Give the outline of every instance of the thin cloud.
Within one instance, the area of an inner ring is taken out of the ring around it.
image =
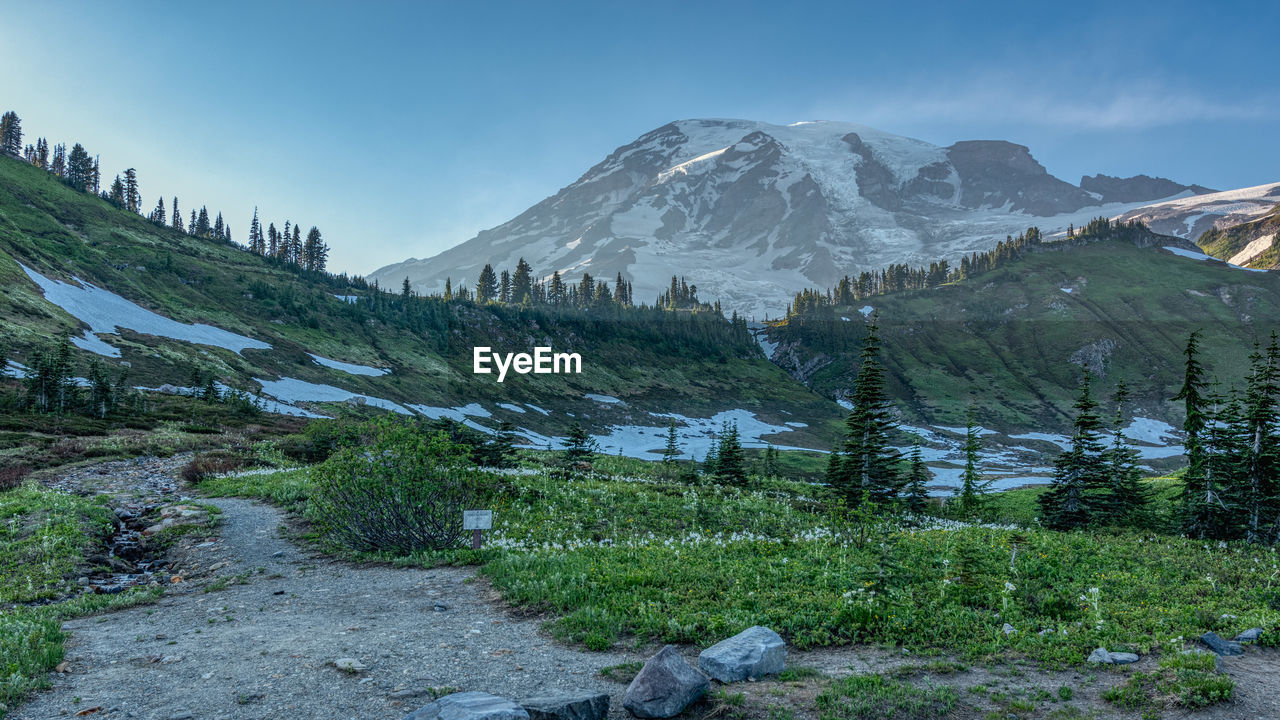
[[[1020,88],[994,81],[970,84],[959,88],[915,90],[900,87],[883,96],[865,97],[853,102],[834,104],[822,110],[862,122],[890,127],[895,124],[925,120],[945,123],[1020,124],[1087,130],[1142,129],[1201,122],[1261,120],[1278,117],[1275,98],[1261,96],[1244,100],[1221,100],[1178,89],[1151,86],[1139,87],[1115,86],[1104,90],[1093,88],[1077,94],[1066,88],[1058,91],[1047,91],[1041,88]]]

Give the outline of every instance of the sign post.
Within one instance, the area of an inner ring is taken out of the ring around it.
[[[480,549],[483,542],[483,531],[491,529],[493,513],[491,510],[463,510],[463,530],[472,530],[472,549]]]

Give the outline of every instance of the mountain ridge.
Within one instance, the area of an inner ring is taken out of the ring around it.
[[[635,282],[638,299],[653,297],[671,275],[697,275],[702,289],[719,298],[726,309],[753,316],[780,313],[788,297],[800,288],[832,284],[839,276],[899,263],[922,264],[984,250],[1034,224],[1051,234],[1100,216],[1116,216],[1149,201],[1189,196],[1207,188],[1144,176],[1124,179],[1092,176],[1093,192],[1054,177],[1020,144],[999,140],[968,140],[944,147],[853,123],[824,121],[779,125],[739,119],[688,119],[665,124],[614,150],[573,182],[508,221],[427,259],[409,259],[378,269],[368,276],[385,286],[398,286],[407,277],[415,290],[439,291],[447,278],[470,285],[485,264],[512,268],[522,256],[542,278],[558,271],[575,279],[583,272]],[[1106,198],[1139,196],[1167,192],[1130,203],[1103,203]]]

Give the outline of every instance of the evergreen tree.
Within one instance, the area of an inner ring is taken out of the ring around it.
[[[443,298],[446,301],[452,300],[454,297],[451,284],[451,278],[447,277],[446,280]],[[405,281],[405,286],[408,287],[408,279],[406,276]]]
[[[499,287],[499,293],[498,298],[500,303],[507,304],[511,302],[511,295],[512,285],[510,272],[505,269],[501,272]]]
[[[303,263],[303,243],[300,230],[300,225],[294,225],[291,237],[290,236],[288,247],[288,261],[300,265]]]
[[[877,503],[887,503],[896,499],[900,483],[898,472],[900,454],[889,443],[889,434],[895,429],[885,385],[884,371],[879,359],[881,345],[876,321],[873,317],[867,327],[867,333],[860,359],[860,367],[854,382],[852,401],[853,408],[846,421],[846,436],[835,484],[852,508],[865,495]]]
[[[266,251],[265,239],[260,222],[258,212],[258,208],[255,206],[250,228],[248,240],[248,247],[251,252],[260,255],[264,255]]]
[[[89,411],[95,418],[106,418],[113,406],[113,400],[114,388],[103,369],[99,359],[95,357],[90,360],[88,372],[89,390]]]
[[[532,278],[532,267],[521,257],[518,261],[512,280],[511,301],[516,304],[523,304],[531,302],[533,293]]]
[[[219,212],[214,220],[211,233],[213,238],[220,240],[225,240],[225,230],[226,230],[221,213]]]
[[[83,192],[88,191],[96,193],[94,177],[94,162],[85,149],[81,144],[76,143],[72,148],[68,157],[67,164],[66,180],[70,186]]]
[[[308,233],[302,249],[304,269],[323,273],[326,268],[329,248],[323,241],[321,233],[318,228],[312,226]]]
[[[742,486],[746,484],[747,476],[745,468],[744,455],[740,442],[738,429],[736,423],[725,423],[722,428],[716,455],[715,477],[717,481],[728,484]]]
[[[918,437],[913,443],[912,449],[909,458],[909,467],[904,488],[903,500],[905,509],[913,515],[920,515],[924,513],[928,505],[927,483],[933,478],[923,460]]]
[[[672,419],[669,424],[665,447],[662,457],[662,463],[669,465],[675,463],[681,455],[681,452],[677,442],[676,422]]]
[[[477,301],[481,303],[487,303],[497,299],[499,288],[497,276],[491,264],[486,264],[481,271],[477,282],[476,291]]]
[[[66,146],[61,143],[53,147],[53,157],[50,163],[50,170],[55,176],[65,179],[67,175],[67,153]]]
[[[1204,444],[1204,434],[1209,420],[1205,406],[1205,371],[1199,359],[1199,331],[1194,331],[1189,336],[1184,352],[1184,380],[1179,392],[1172,400],[1183,401],[1185,410],[1183,427],[1185,435],[1184,448],[1188,461],[1180,501],[1183,531],[1191,537],[1204,537],[1211,508],[1217,504],[1216,492],[1207,474],[1207,460]]]
[[[578,463],[589,463],[593,456],[598,450],[598,446],[596,442],[578,422],[574,421],[568,430],[567,437],[562,442],[563,449],[562,456],[562,462],[565,467],[571,469]]]
[[[1280,345],[1274,332],[1265,354],[1256,351],[1251,358],[1252,366],[1246,391],[1244,421],[1247,447],[1245,451],[1240,495],[1245,513],[1244,537],[1253,542],[1272,542],[1276,541],[1277,511],[1280,501],[1280,444],[1276,435],[1280,424],[1280,411],[1277,406],[1277,398],[1280,394]]]
[[[1128,392],[1124,383],[1119,383],[1115,394],[1116,412],[1112,426],[1113,442],[1106,455],[1106,468],[1110,491],[1104,513],[1106,518],[1119,524],[1133,526],[1142,526],[1146,520],[1150,497],[1143,483],[1138,454],[1130,444],[1124,433],[1124,406],[1128,399]]]
[[[7,111],[0,118],[0,152],[18,157],[22,150],[22,136],[21,123],[17,114],[12,111]]]
[[[181,212],[179,206],[177,196],[174,196],[172,200],[171,210],[172,226],[173,229],[179,232],[184,232],[184,229]]]
[[[1102,422],[1091,394],[1091,374],[1085,369],[1079,395],[1074,405],[1075,416],[1070,449],[1060,454],[1055,462],[1055,473],[1049,490],[1039,497],[1043,525],[1055,529],[1069,529],[1085,527],[1098,518],[1106,503],[1105,497],[1098,497],[1107,490],[1107,475],[1103,457]]]
[[[123,186],[124,194],[124,207],[131,212],[140,213],[142,199],[138,182],[136,170],[132,167],[125,170],[124,184]]]
[[[157,206],[153,211],[149,219],[154,223],[163,226],[167,224],[167,215],[162,195],[158,200]]]
[[[267,256],[274,258],[279,257],[280,237],[279,232],[272,221],[269,225],[267,233]]]
[[[766,447],[764,451],[763,458],[762,475],[765,477],[776,477],[781,475],[780,455],[778,449],[770,443]]]
[[[35,165],[43,170],[49,170],[50,166],[50,152],[48,142],[44,137],[37,140]]]
[[[118,207],[124,208],[126,201],[125,194],[125,186],[117,174],[106,196],[107,200]]]
[[[960,512],[966,517],[977,517],[985,507],[991,481],[984,480],[978,466],[981,447],[980,428],[976,425],[974,409],[971,404],[966,417],[966,438],[964,446],[965,465],[962,475],[962,483],[958,502]]]

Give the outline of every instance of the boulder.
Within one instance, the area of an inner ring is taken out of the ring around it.
[[[529,714],[524,708],[508,699],[481,692],[472,691],[446,695],[406,716],[403,720],[529,720]]]
[[[1229,641],[1222,638],[1215,633],[1211,631],[1200,636],[1200,639],[1207,647],[1220,656],[1231,656],[1242,655],[1244,651],[1242,646],[1239,642]]]
[[[523,700],[519,703],[528,713],[530,720],[604,720],[608,715],[610,697],[606,694],[580,693],[582,694],[563,694],[540,696]]]
[[[623,698],[623,707],[638,718],[669,718],[679,714],[690,704],[703,696],[711,688],[708,679],[684,660],[674,646],[668,645],[647,661],[628,687]]]
[[[1002,633],[1006,636],[1011,636],[1017,634],[1017,629],[1009,623],[1004,623],[1002,629]]]
[[[1247,642],[1250,643],[1256,642],[1264,631],[1263,628],[1259,628],[1255,627],[1247,630],[1241,633],[1234,638],[1234,642],[1243,643]]]
[[[705,674],[723,683],[739,682],[748,678],[759,678],[782,671],[785,666],[786,644],[777,633],[763,626],[755,626],[716,644],[699,653],[698,666]]]
[[[1087,658],[1088,663],[1114,665],[1135,663],[1140,659],[1137,654],[1125,652],[1110,652],[1106,648],[1096,648]]]

